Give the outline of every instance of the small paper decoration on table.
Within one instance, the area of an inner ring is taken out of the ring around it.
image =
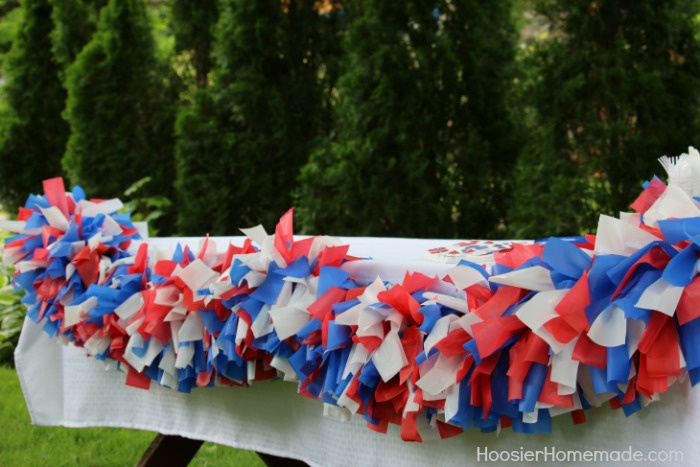
[[[366,418],[369,429],[385,432],[389,423],[398,425],[405,441],[450,437],[472,427],[488,432],[510,427],[521,433],[549,433],[552,417],[569,413],[575,423],[585,422],[585,409],[606,405],[630,415],[656,399],[674,383],[688,379],[694,386],[700,379],[700,279],[697,274],[700,251],[700,207],[695,197],[695,167],[700,167],[700,155],[691,149],[690,154],[663,161],[672,176],[669,186],[654,177],[631,207],[636,211],[616,218],[601,216],[597,233],[580,238],[553,238],[530,244],[511,242],[506,250],[494,251],[490,271],[475,263],[462,260],[440,278],[408,270],[402,283],[358,283],[341,266],[354,259],[337,239],[319,236],[296,241],[292,234],[292,210],[284,215],[271,236],[261,227],[243,230],[249,240],[220,252],[205,238],[198,252],[182,246],[167,254],[142,241],[118,200],[87,200],[80,187],[66,193],[60,178],[44,182],[44,196],[31,195],[15,221],[2,221],[2,227],[19,233],[5,242],[4,261],[16,264],[15,284],[24,289],[29,318],[62,343],[72,342],[99,360],[113,362],[127,373],[126,384],[148,389],[152,382],[184,392],[215,385],[248,385],[275,377],[297,382],[300,394],[322,401],[325,414],[345,419],[355,413]]]
[[[521,240],[517,241],[511,240],[469,240],[462,241],[445,246],[440,246],[427,250],[425,257],[426,260],[434,262],[450,264],[456,264],[463,260],[479,263],[493,261],[493,253],[499,252],[512,249],[514,244],[529,244],[533,242]]]

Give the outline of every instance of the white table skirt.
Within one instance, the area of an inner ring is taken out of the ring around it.
[[[370,431],[362,417],[356,415],[349,423],[323,416],[323,403],[296,394],[296,384],[282,381],[259,382],[248,388],[198,388],[188,395],[154,385],[148,391],[125,386],[125,373],[103,370],[103,363],[86,357],[82,349],[62,346],[53,341],[31,321],[26,320],[15,356],[18,373],[33,423],[39,425],[78,427],[126,427],[179,435],[301,460],[317,466],[476,465],[486,461],[484,454],[507,456],[503,451],[546,450],[551,457],[554,448],[561,457],[568,451],[605,451],[614,456],[615,451],[638,450],[645,454],[655,451],[680,451],[684,459],[678,462],[618,462],[614,465],[700,465],[700,449],[697,436],[700,431],[700,391],[691,389],[688,382],[675,386],[657,402],[628,418],[620,410],[612,411],[608,407],[594,408],[586,412],[588,423],[574,426],[568,414],[554,418],[551,435],[525,435],[506,429],[499,433],[482,434],[476,428],[451,439],[412,443],[402,442],[397,427],[390,426],[386,436]],[[379,273],[383,280],[401,281],[407,269],[430,275],[445,273],[451,266],[422,261],[426,248],[451,244],[452,240],[420,240],[351,238],[343,240],[351,244],[350,254],[363,257],[372,256],[376,261],[353,264],[353,274],[363,280],[371,280]],[[178,240],[197,246],[198,239],[151,239],[151,243],[164,247]],[[541,452],[539,460],[524,464],[540,465],[545,458]],[[229,239],[218,238],[216,242],[223,246]],[[236,244],[242,244],[242,238],[233,238]],[[603,465],[607,462],[584,462]]]

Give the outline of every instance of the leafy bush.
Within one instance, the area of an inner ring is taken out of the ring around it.
[[[298,171],[308,158],[311,145],[325,121],[322,81],[320,75],[320,26],[325,20],[314,8],[314,0],[291,2],[285,7],[277,0],[257,1],[229,0],[220,3],[221,13],[216,28],[216,44],[213,51],[215,65],[210,77],[211,85],[198,89],[193,98],[193,106],[179,111],[176,127],[178,140],[176,148],[178,211],[178,228],[182,234],[231,234],[243,225],[274,225],[279,216],[292,205],[291,191],[295,184]]]
[[[157,59],[151,24],[143,0],[112,0],[101,11],[96,31],[91,40],[80,52],[66,73],[68,97],[65,115],[70,125],[71,133],[62,162],[71,181],[79,184],[89,193],[105,197],[121,196],[123,189],[137,179],[151,174],[153,181],[148,187],[149,195],[171,195],[174,172],[172,158],[175,93],[168,80],[171,76]]]
[[[108,0],[50,0],[53,10],[52,16],[54,27],[52,34],[52,43],[55,60],[61,65],[63,75],[68,67],[72,64],[79,53],[91,39],[95,31],[100,9],[106,4]]]
[[[149,196],[144,193],[144,187],[151,181],[151,177],[149,176],[141,179],[130,186],[124,193],[128,200],[124,205],[123,212],[130,212],[132,221],[145,222],[149,224],[149,236],[157,236],[159,231],[151,224],[165,215],[173,204],[168,198],[162,195]]]
[[[0,263],[0,364],[13,364],[13,353],[18,341],[23,322],[26,312],[26,308],[20,302],[22,297],[22,293],[14,288],[11,282],[13,274],[13,268],[5,266]]]
[[[66,93],[59,78],[60,68],[52,55],[51,33],[53,29],[52,8],[47,0],[24,0],[22,4],[21,22],[5,62],[6,82],[2,87],[3,99],[3,110],[0,115],[0,199],[5,209],[12,211],[23,204],[28,194],[40,191],[41,180],[61,175],[60,157],[65,148],[69,129],[61,114],[64,108]]]
[[[197,87],[203,87],[207,85],[209,73],[214,65],[211,55],[214,39],[213,30],[219,15],[219,0],[201,0],[197,2],[186,0],[174,0],[171,5],[172,17],[172,27],[175,38],[175,47],[178,52],[189,52],[189,63],[193,69],[194,81]]]
[[[302,170],[297,191],[299,222],[306,233],[323,232],[338,235],[363,235],[437,237],[490,236],[499,230],[507,194],[506,182],[517,155],[516,134],[506,99],[512,81],[516,37],[510,17],[511,2],[432,1],[414,0],[403,2],[369,1],[347,3],[348,28],[343,40],[345,56],[337,86],[338,102],[333,108],[334,130],[328,140],[319,144]]]
[[[511,211],[511,230],[517,236],[569,235],[594,229],[599,212],[614,215],[627,208],[638,192],[640,185],[657,167],[656,158],[665,154],[680,154],[700,136],[700,45],[695,17],[700,11],[700,4],[694,1],[662,2],[651,0],[624,0],[613,2],[592,2],[588,0],[539,0],[534,4],[541,16],[549,20],[550,34],[534,44],[522,66],[529,74],[522,97],[527,108],[530,143],[523,147],[517,171],[515,198]]]

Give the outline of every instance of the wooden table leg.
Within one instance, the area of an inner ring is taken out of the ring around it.
[[[172,467],[186,467],[194,457],[203,443],[201,440],[195,440],[175,435],[168,435],[158,434],[144,454],[138,463],[136,467],[159,467],[163,466]],[[308,467],[307,463],[294,459],[279,457],[259,452],[255,452],[263,461],[267,467]]]
[[[196,454],[203,442],[200,440],[195,440],[175,435],[168,435],[158,434],[144,454],[138,463],[136,467],[153,467],[166,466],[170,467],[187,466]]]
[[[279,457],[268,454],[257,452],[258,456],[263,460],[267,467],[308,467],[308,464],[302,461],[294,459]]]

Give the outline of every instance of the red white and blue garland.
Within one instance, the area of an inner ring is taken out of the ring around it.
[[[194,387],[241,385],[274,378],[298,382],[298,393],[324,402],[324,413],[343,418],[355,413],[364,416],[370,429],[385,432],[389,423],[399,425],[404,441],[451,437],[473,426],[487,432],[511,426],[514,431],[529,433],[551,432],[551,417],[569,412],[575,424],[585,422],[585,409],[606,404],[630,416],[679,381],[700,382],[700,207],[700,155],[691,148],[690,154],[662,160],[671,178],[668,186],[655,176],[632,205],[635,213],[601,217],[597,233],[579,244],[558,238],[495,253],[491,270],[463,260],[441,278],[408,271],[402,283],[357,283],[341,264],[356,259],[348,256],[348,246],[330,237],[293,238],[291,210],[282,217],[272,236],[261,227],[243,230],[249,238],[242,246],[230,245],[222,255],[208,238],[198,252],[179,247],[169,256],[142,241],[128,214],[119,214],[120,200],[87,200],[79,186],[66,193],[61,178],[44,181],[44,196],[31,195],[15,221],[3,221],[0,227],[19,233],[5,242],[3,261],[16,265],[15,283],[24,290],[28,317],[59,342],[75,344],[99,360],[114,362],[127,373],[126,384],[147,389],[152,382],[187,393]]]

